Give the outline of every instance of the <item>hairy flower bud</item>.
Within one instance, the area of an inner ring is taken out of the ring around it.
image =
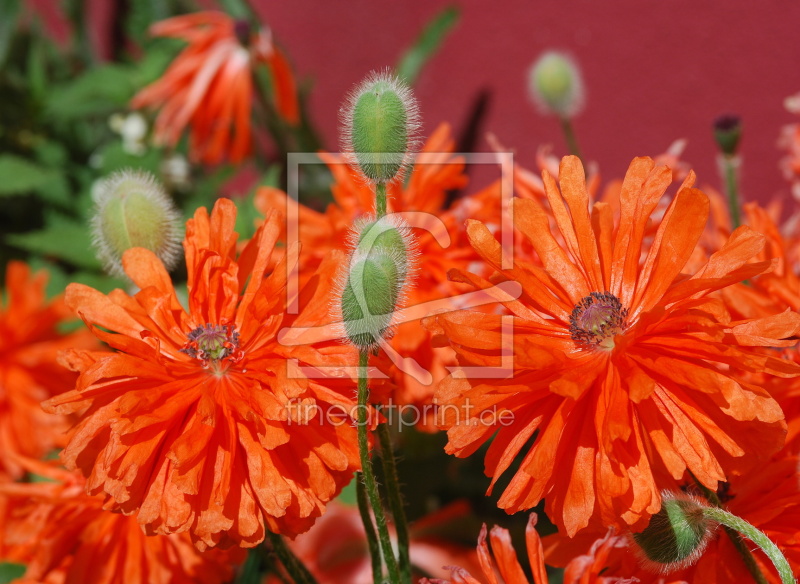
[[[124,275],[121,258],[125,251],[134,247],[142,247],[153,251],[169,270],[173,268],[180,256],[180,214],[169,197],[153,176],[143,171],[122,170],[103,180],[97,189],[95,210],[92,218],[93,242],[100,260],[108,272],[120,276]]]
[[[632,538],[642,555],[644,562],[664,573],[692,565],[703,553],[717,526],[716,522],[707,518],[704,512],[706,506],[698,500],[683,493],[663,492],[662,497],[662,506],[659,512],[653,515],[648,526],[642,532],[632,534]]]
[[[565,54],[554,51],[547,51],[538,58],[531,68],[529,74],[528,87],[531,98],[544,114],[553,114],[563,118],[570,118],[582,111],[585,96],[581,72],[574,60]]]
[[[389,338],[398,307],[402,305],[410,271],[416,257],[416,251],[408,226],[396,215],[387,215],[377,220],[369,219],[356,224],[350,241],[354,248],[349,260],[348,266],[341,279],[338,309],[344,329],[343,333],[348,340],[362,351],[376,350],[381,340]]]
[[[382,183],[391,181],[401,176],[405,166],[410,162],[410,152],[415,148],[415,138],[419,125],[418,105],[410,89],[395,76],[387,72],[373,72],[351,92],[340,112],[343,125],[343,151],[347,153],[350,163],[356,168],[371,182]]]

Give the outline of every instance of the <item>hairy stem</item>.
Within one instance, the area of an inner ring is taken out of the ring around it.
[[[374,515],[377,528],[379,541],[391,583],[400,584],[400,578],[398,566],[391,543],[385,516],[372,467],[368,438],[367,418],[368,390],[367,375],[368,355],[367,351],[361,351],[359,358],[358,399],[357,417],[358,441],[365,489]]]
[[[581,162],[584,162],[583,158],[581,154],[576,135],[570,118],[566,117],[561,117],[560,120],[562,129],[569,152],[581,159]]]
[[[371,514],[367,495],[363,481],[363,476],[361,472],[356,472],[356,487],[357,501],[360,514],[364,527],[370,555],[373,578],[373,582],[380,582],[382,578],[382,562],[381,553]]]
[[[757,584],[769,584],[752,554],[737,531],[723,524],[724,530],[732,543],[740,555],[745,565],[756,583]],[[691,471],[687,471],[701,491],[708,502],[712,504],[715,508],[721,508],[721,502],[715,492],[704,485]]]
[[[378,182],[375,187],[376,201],[376,218],[380,219],[382,216],[386,215],[387,207],[386,196],[387,198],[386,189],[386,184],[383,182]]]
[[[316,584],[316,580],[301,561],[297,558],[291,550],[286,544],[282,536],[268,531],[268,536],[273,549],[278,557],[280,561],[295,584]]]
[[[752,541],[767,555],[777,570],[783,584],[796,584],[790,565],[781,551],[764,533],[745,520],[719,507],[708,507],[703,510],[704,516],[717,522]]]
[[[720,164],[728,200],[728,204],[730,213],[732,231],[741,225],[741,213],[739,195],[739,175],[738,170],[741,160],[738,155],[731,155],[721,154],[721,159]]]
[[[397,468],[387,424],[380,424],[377,430],[380,443],[382,464],[388,496],[388,500],[396,528],[397,536],[400,574],[402,581],[407,584],[411,584],[411,566],[409,552],[409,538],[407,521],[399,485]]]

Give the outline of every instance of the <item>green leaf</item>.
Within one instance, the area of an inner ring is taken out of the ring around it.
[[[12,38],[15,31],[18,18],[20,13],[21,3],[19,0],[0,0],[0,15],[3,15],[0,19],[0,68],[4,64],[10,47]]]
[[[9,154],[0,155],[0,196],[25,193],[38,189],[47,183],[52,177],[52,171],[21,157]]]
[[[99,171],[102,176],[106,176],[117,170],[128,168],[145,170],[150,172],[156,176],[160,176],[160,168],[162,151],[157,148],[150,147],[141,155],[133,154],[125,151],[121,140],[115,140],[98,151],[100,162],[100,167]]]
[[[433,57],[440,47],[444,38],[459,20],[460,10],[455,6],[448,6],[427,24],[415,42],[402,57],[397,67],[397,75],[410,85],[414,84],[420,72],[429,59]]]
[[[131,71],[133,83],[137,91],[146,85],[155,81],[161,77],[168,66],[175,58],[178,52],[186,47],[186,43],[178,39],[166,38],[158,38],[149,42],[144,56],[140,61],[132,66]]]
[[[350,506],[357,506],[356,481],[355,477],[350,483],[343,488],[336,500],[340,503]]]
[[[26,566],[21,564],[6,562],[2,562],[0,565],[0,584],[7,584],[23,576],[26,570]]]
[[[9,244],[33,253],[39,254],[47,258],[53,258],[64,261],[75,266],[93,271],[99,271],[101,267],[92,248],[91,235],[87,225],[59,215],[50,213],[48,216],[46,228],[38,231],[9,235],[6,239]]]
[[[24,158],[8,154],[10,155],[0,155],[0,196],[36,192],[43,200],[58,204],[65,205],[70,202],[70,188],[66,178],[62,172],[33,162]]]
[[[134,82],[131,67],[117,64],[113,64],[91,69],[79,77],[52,89],[45,103],[45,114],[51,118],[64,121],[87,117],[108,115],[112,112],[127,108],[127,104],[138,88]]]

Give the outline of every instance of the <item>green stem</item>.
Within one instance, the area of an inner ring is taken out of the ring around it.
[[[576,135],[570,118],[566,117],[561,117],[560,120],[562,129],[567,145],[568,149],[572,155],[574,155],[581,159],[582,164],[583,162],[583,158],[581,154]]]
[[[281,535],[268,531],[268,536],[273,549],[289,575],[296,584],[316,584],[316,580],[301,561],[297,558],[291,550],[286,544]]]
[[[745,565],[756,583],[757,584],[769,584],[757,563],[753,555],[738,532],[734,529],[724,524],[722,525],[727,535],[741,557]],[[691,471],[687,471],[697,485],[703,493],[704,497],[716,508],[721,508],[722,504],[715,492],[704,485],[697,478]]]
[[[391,583],[400,584],[400,577],[397,561],[394,554],[383,508],[372,468],[368,439],[367,416],[368,390],[367,376],[368,352],[361,351],[359,357],[358,398],[357,419],[358,441],[365,489],[374,515],[381,547]]]
[[[398,547],[399,565],[402,582],[411,584],[411,566],[409,552],[409,537],[407,520],[400,490],[396,462],[394,456],[392,444],[387,424],[379,424],[377,431],[380,441],[382,464],[388,495],[388,500],[396,528]]]
[[[741,225],[741,217],[738,182],[738,168],[741,158],[737,155],[730,155],[722,154],[721,157],[722,172],[728,200],[728,204],[730,213],[732,230],[734,230]]]
[[[777,570],[783,584],[796,584],[790,565],[781,551],[766,535],[751,524],[743,519],[717,507],[707,507],[703,512],[705,516],[746,537],[758,546],[769,558]]]
[[[363,481],[363,474],[357,471],[356,476],[356,492],[359,511],[364,527],[370,554],[373,577],[373,582],[377,583],[381,581],[382,577],[382,562],[380,549],[370,511],[369,503]]]
[[[377,183],[375,188],[376,192],[376,214],[378,219],[386,215],[387,207],[386,196],[386,184],[382,182]]]

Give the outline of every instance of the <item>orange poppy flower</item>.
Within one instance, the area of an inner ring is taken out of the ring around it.
[[[798,471],[800,458],[783,449],[767,463],[759,467],[758,471],[736,476],[728,483],[723,483],[716,492],[724,508],[753,525],[763,532],[780,548],[795,573],[800,572],[800,483]],[[748,570],[739,552],[723,529],[719,528],[697,561],[689,567],[670,573],[670,578],[691,584],[733,584],[749,580]],[[643,567],[629,537],[617,535],[618,543],[607,557],[604,574],[610,578],[627,576],[636,578],[642,584],[659,584],[663,577]],[[574,539],[555,535],[544,538],[545,556],[549,564],[564,567],[585,544],[586,538],[579,536]],[[753,544],[746,545],[752,552],[761,572],[771,584],[779,584],[781,580],[770,560]],[[692,486],[685,486],[686,490],[692,490]]]
[[[287,257],[296,257],[296,250],[274,251],[280,227],[277,215],[272,213],[236,258],[235,206],[230,200],[220,199],[210,216],[203,207],[187,223],[185,243],[188,275],[188,313],[181,305],[163,264],[148,250],[134,247],[122,257],[126,273],[141,290],[132,297],[118,289],[107,296],[84,285],[70,284],[65,300],[102,340],[118,351],[107,355],[74,350],[64,359],[81,374],[75,390],[46,402],[50,411],[83,413],[62,458],[69,469],[79,468],[86,477],[89,494],[105,493],[108,508],[136,514],[146,532],[164,534],[188,531],[198,547],[236,544],[250,548],[264,539],[265,529],[292,536],[307,530],[359,467],[355,420],[355,381],[341,369],[358,361],[355,350],[333,340],[313,346],[281,344],[277,334],[286,327],[312,327],[328,324],[328,308],[334,271],[344,258],[333,253],[299,295],[300,314],[292,314],[286,307]],[[268,274],[266,269],[274,252],[285,258]],[[336,369],[339,378],[324,377],[328,367]]]
[[[72,347],[95,348],[97,344],[90,332],[84,330],[64,335],[58,331],[59,325],[73,317],[60,297],[48,303],[45,296],[47,276],[44,272],[32,275],[29,267],[24,263],[13,261],[7,265],[5,299],[0,298],[0,474],[8,474],[11,479],[20,479],[25,471],[17,464],[15,456],[40,458],[53,449],[62,445],[64,432],[70,425],[66,417],[47,415],[40,406],[40,402],[73,388],[77,376],[57,363],[59,351]]]
[[[534,200],[513,200],[514,226],[528,238],[543,268],[518,254],[511,269],[503,267],[501,246],[482,224],[470,222],[466,230],[476,250],[496,271],[491,282],[516,281],[521,285],[520,299],[504,303],[509,316],[461,311],[437,316],[431,326],[449,340],[464,367],[500,367],[506,357],[514,360],[489,380],[484,369],[457,371],[440,384],[436,395],[449,439],[447,452],[467,457],[496,433],[486,456],[486,472],[494,484],[522,452],[521,465],[498,502],[508,513],[530,508],[546,497],[548,516],[571,537],[592,522],[641,529],[660,507],[660,490],[681,479],[688,468],[709,489],[759,456],[767,456],[781,447],[786,427],[780,407],[764,389],[735,377],[731,368],[780,376],[797,376],[800,367],[759,351],[760,346],[787,346],[800,325],[800,316],[788,312],[757,320],[731,321],[721,302],[708,293],[765,271],[770,262],[746,263],[763,247],[764,237],[745,226],[733,232],[730,241],[691,277],[681,272],[702,234],[708,214],[708,199],[686,180],[667,209],[647,252],[642,258],[642,240],[647,222],[672,178],[672,171],[645,157],[632,161],[620,195],[621,211],[616,226],[608,205],[598,201],[590,210],[582,166],[576,157],[565,157],[560,168],[560,188],[548,173],[543,173],[546,192],[563,246],[557,244],[542,206]],[[474,274],[455,272],[452,277],[483,289],[492,285]],[[522,453],[536,432],[535,443]]]
[[[289,544],[296,556],[309,570],[319,584],[373,584],[373,578],[370,557],[362,520],[358,508],[333,501],[321,519],[306,533],[299,536]],[[410,545],[410,560],[413,567],[412,580],[416,582],[420,572],[434,576],[446,576],[448,571],[442,567],[457,562],[472,569],[480,568],[474,550],[452,542],[440,534],[455,534],[460,522],[470,513],[466,502],[456,502],[411,523],[409,527]],[[276,576],[266,579],[266,584],[277,584],[282,581]],[[390,525],[390,535],[394,542],[394,533]]]
[[[495,526],[488,534],[490,545],[487,541],[487,529],[484,523],[478,539],[478,553],[483,579],[478,579],[462,567],[450,567],[451,575],[449,580],[423,578],[419,584],[528,584],[532,582],[527,577],[520,564],[512,544],[508,530]],[[596,541],[585,555],[576,556],[567,566],[563,575],[563,584],[624,584],[637,581],[625,579],[608,578],[605,572],[607,558],[614,548],[624,545],[624,541],[610,534]],[[533,584],[548,584],[548,576],[545,568],[542,542],[535,528],[537,516],[534,512],[529,519],[526,531],[526,547],[533,578]]]
[[[231,552],[214,549],[202,554],[195,549],[187,533],[148,537],[142,531],[135,518],[104,510],[102,498],[85,495],[82,476],[48,464],[31,460],[22,462],[23,466],[47,480],[33,483],[8,483],[0,485],[0,496],[11,503],[2,538],[9,547],[6,557],[27,566],[24,575],[17,582],[23,584],[68,582],[102,584],[219,584],[230,581],[235,563],[243,559],[244,553],[238,550]]]
[[[186,126],[190,127],[190,158],[210,165],[228,160],[235,163],[244,159],[251,151],[251,118],[253,95],[253,68],[262,62],[269,67],[274,81],[276,109],[289,123],[296,124],[299,118],[295,81],[285,57],[272,41],[270,31],[266,29],[251,31],[248,22],[235,20],[222,12],[208,11],[174,17],[154,24],[150,32],[155,36],[179,38],[190,44],[181,52],[160,79],[140,91],[130,103],[133,108],[149,107],[160,110],[155,123],[155,141],[160,145],[176,146]]]

